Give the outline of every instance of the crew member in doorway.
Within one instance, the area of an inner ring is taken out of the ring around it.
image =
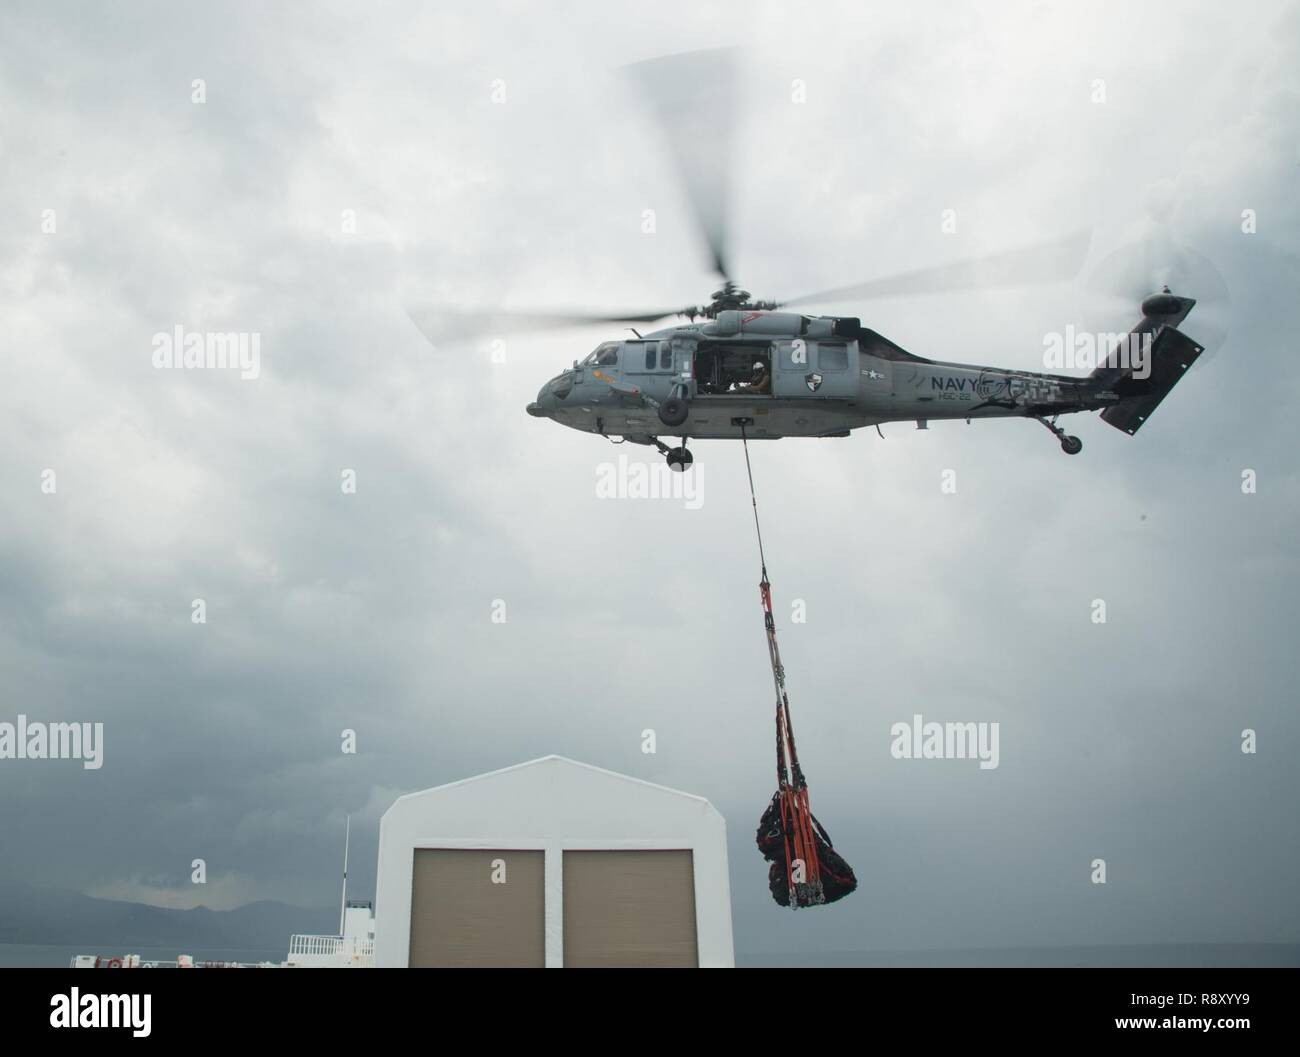
[[[761,361],[755,361],[752,370],[751,379],[748,383],[742,382],[737,385],[737,391],[752,394],[767,394],[770,389],[770,378],[765,364]]]

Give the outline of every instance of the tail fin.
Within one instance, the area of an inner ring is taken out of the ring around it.
[[[1176,296],[1166,292],[1145,299],[1142,306],[1144,318],[1130,334],[1128,342],[1121,342],[1105,361],[1092,372],[1090,380],[1095,388],[1113,391],[1120,399],[1101,413],[1102,420],[1131,435],[1137,432],[1203,351],[1203,347],[1177,329],[1195,304],[1195,300]],[[1132,353],[1135,336],[1149,351],[1149,356],[1135,363]]]

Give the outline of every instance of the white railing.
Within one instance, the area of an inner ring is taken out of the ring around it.
[[[296,934],[291,937],[289,948],[289,955],[335,956],[342,952],[343,937]]]
[[[373,965],[374,951],[374,938],[351,938],[295,934],[290,939],[288,957],[291,962],[307,959],[329,959],[343,965],[350,963],[365,966]],[[320,964],[314,961],[310,964]]]

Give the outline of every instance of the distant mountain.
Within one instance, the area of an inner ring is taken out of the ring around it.
[[[205,908],[182,910],[97,898],[66,890],[35,887],[0,877],[0,943],[82,947],[88,954],[99,950],[122,954],[138,948],[170,947],[181,953],[197,949],[267,950],[277,953],[276,960],[284,957],[290,935],[300,932],[330,934],[337,932],[339,911],[335,908],[306,909],[272,901],[258,901],[227,911],[216,911]]]

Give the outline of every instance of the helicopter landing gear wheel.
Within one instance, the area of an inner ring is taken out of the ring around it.
[[[684,445],[670,450],[665,454],[668,467],[675,472],[685,472],[693,463],[693,455]]]
[[[1032,416],[1046,428],[1059,440],[1062,450],[1068,455],[1075,455],[1081,452],[1083,445],[1080,439],[1071,435],[1067,435],[1063,429],[1056,425],[1056,415],[1049,421],[1046,417]]]
[[[660,404],[658,411],[658,416],[665,425],[674,428],[682,425],[686,420],[689,414],[689,406],[686,400],[674,395],[669,397]]]

